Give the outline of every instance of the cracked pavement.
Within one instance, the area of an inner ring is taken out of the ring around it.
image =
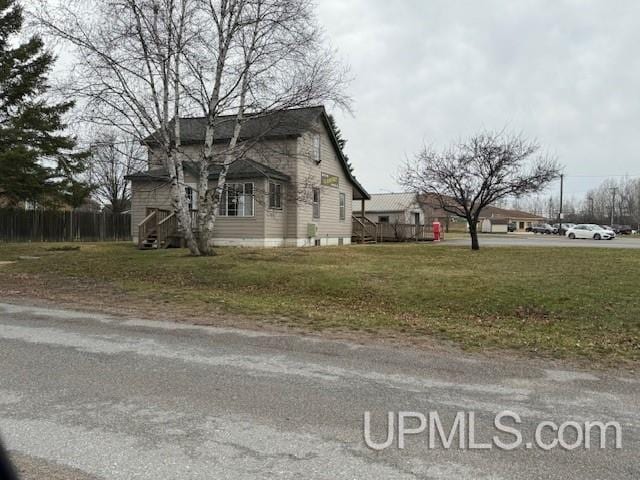
[[[433,351],[390,345],[367,345],[290,334],[198,326],[4,303],[0,305],[0,435],[21,466],[36,465],[24,478],[51,478],[51,468],[70,469],[78,478],[131,479],[372,479],[494,479],[523,478],[638,479],[640,475],[637,453],[640,445],[640,378],[633,372],[581,371],[550,362],[462,354],[451,350]],[[484,442],[496,435],[492,420],[498,412],[509,409],[522,416],[521,431],[527,440],[540,420],[617,421],[622,425],[623,448],[550,450],[520,448],[512,451],[429,448],[427,434],[408,436],[405,450],[394,447],[378,452],[368,449],[363,439],[363,413],[372,411],[374,439],[381,442],[386,434],[386,411],[437,412],[447,427],[457,411],[473,411],[477,417],[476,438]]]

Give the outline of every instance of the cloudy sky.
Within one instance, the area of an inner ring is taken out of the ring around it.
[[[445,0],[320,0],[318,4],[320,19],[331,42],[350,66],[354,78],[349,91],[354,100],[354,115],[336,112],[357,177],[371,193],[398,191],[394,178],[405,157],[413,155],[424,143],[439,147],[484,128],[513,130],[535,138],[566,166],[566,191],[578,197],[609,175],[640,175],[640,3],[636,0],[463,1]]]

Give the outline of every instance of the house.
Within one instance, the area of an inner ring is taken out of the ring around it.
[[[479,223],[482,225],[483,220],[488,219],[493,222],[498,219],[505,220],[507,224],[514,223],[514,232],[524,232],[529,227],[536,223],[544,222],[544,217],[519,210],[501,208],[492,206],[488,206],[480,212]]]
[[[425,216],[424,211],[418,200],[417,194],[413,193],[387,193],[383,194],[371,194],[369,200],[364,201],[365,218],[375,223],[424,225]],[[353,212],[356,217],[362,217],[362,201],[354,201],[352,206]]]
[[[350,167],[339,147],[324,107],[319,106],[276,111],[248,117],[242,127],[239,145],[242,156],[231,164],[213,235],[214,245],[251,246],[296,246],[349,244],[352,237],[352,200],[369,200],[369,195],[352,174]],[[164,219],[171,216],[168,176],[160,160],[160,148],[148,138],[148,170],[128,176],[132,183],[132,235],[135,243],[162,246],[153,225],[147,225],[157,211]],[[184,163],[186,190],[190,211],[197,212],[197,183],[199,172],[194,161],[202,154],[206,125],[206,118],[181,118],[181,155]],[[214,127],[215,153],[223,153],[232,135],[236,116],[221,116]],[[214,164],[207,173],[210,185],[215,186],[221,169],[219,164]]]

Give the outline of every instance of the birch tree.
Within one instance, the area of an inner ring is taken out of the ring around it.
[[[347,76],[331,49],[325,46],[323,34],[315,19],[313,4],[310,0],[96,0],[69,2],[54,7],[42,0],[41,8],[34,12],[38,22],[49,33],[75,47],[77,55],[73,78],[65,90],[84,100],[86,120],[123,129],[141,139],[151,139],[162,153],[162,161],[169,174],[172,204],[189,250],[196,255],[213,255],[213,236],[220,202],[224,194],[227,175],[232,164],[242,157],[269,132],[260,132],[252,138],[241,135],[246,121],[282,109],[328,102],[348,108],[349,100],[342,92]],[[200,155],[187,159],[195,164],[198,175],[198,214],[194,226],[184,197],[184,153],[181,140],[181,116],[198,114],[206,119],[206,130]],[[223,149],[219,147],[220,139],[214,137],[222,115],[234,117],[233,134]],[[220,167],[219,179],[213,185],[208,181],[212,165]],[[198,239],[193,234],[194,227],[198,232]]]

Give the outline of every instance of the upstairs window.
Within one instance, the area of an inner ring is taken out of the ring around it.
[[[315,219],[319,219],[320,217],[320,188],[313,188],[313,218]]]
[[[317,163],[320,163],[321,159],[321,141],[320,134],[314,134],[313,139],[313,149],[312,156],[313,160]]]
[[[254,214],[254,183],[227,183],[224,189],[219,210],[219,215],[231,217],[252,217]]]
[[[282,209],[282,185],[278,183],[273,182],[269,182],[268,194],[269,196],[269,208],[274,209]]]

